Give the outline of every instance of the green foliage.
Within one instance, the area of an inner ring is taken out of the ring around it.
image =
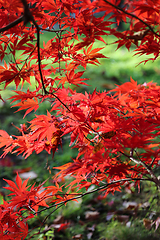
[[[150,230],[145,229],[143,225],[135,222],[134,223],[131,227],[128,227],[124,225],[117,221],[113,221],[109,223],[102,223],[97,226],[97,230],[101,236],[100,239],[102,239],[104,238],[108,240],[136,240],[134,239],[141,240],[148,240],[152,239],[153,240],[157,240],[159,239],[153,231],[148,231]]]

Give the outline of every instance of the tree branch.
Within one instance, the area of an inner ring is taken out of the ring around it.
[[[56,204],[54,204],[48,207],[44,208],[41,210],[33,214],[35,215],[40,213],[46,210],[47,209],[48,209],[59,206],[60,205],[63,203],[64,204],[70,201],[75,200],[76,200],[92,193],[94,193],[98,191],[105,190],[110,186],[118,183],[129,181],[150,181],[155,183],[153,179],[147,178],[124,178],[126,179],[122,179],[108,183],[102,186],[91,191],[85,192],[87,193],[79,194],[79,195],[74,197],[60,202]],[[77,195],[77,193],[74,194]],[[69,193],[68,195],[70,195]],[[73,193],[72,195],[74,195]]]
[[[137,164],[139,164],[143,166],[147,171],[150,175],[153,181],[154,183],[155,181],[155,183],[159,189],[160,187],[160,182],[153,172],[151,168],[139,158],[138,154],[137,157],[138,155],[138,160],[134,158],[133,157],[126,154],[120,151],[120,153],[127,157],[129,159],[133,162]],[[136,153],[136,154],[138,153],[134,150]]]
[[[134,18],[138,20],[142,23],[149,28],[150,31],[158,37],[160,37],[160,35],[154,31],[152,27],[147,23],[146,22],[135,15],[131,13],[130,13],[118,6],[117,6],[106,0],[103,1],[108,4],[118,10],[125,14]]]
[[[20,17],[14,21],[10,23],[6,26],[2,28],[0,28],[0,33],[8,30],[12,28],[20,23],[24,21],[24,16],[22,16]]]

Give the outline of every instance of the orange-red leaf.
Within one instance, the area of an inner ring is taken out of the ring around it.
[[[33,99],[28,99],[19,103],[14,105],[13,107],[16,107],[21,106],[16,112],[27,109],[28,107],[28,109],[24,115],[24,116],[23,118],[32,111],[34,110],[35,112],[39,107],[39,103],[37,98],[36,97]]]

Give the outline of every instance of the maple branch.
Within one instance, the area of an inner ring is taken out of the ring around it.
[[[134,158],[133,157],[126,154],[120,151],[121,155],[122,154],[135,163],[138,164],[142,165],[147,171],[150,175],[152,177],[153,183],[154,181],[156,185],[160,188],[160,182],[153,172],[150,166],[149,166],[141,160],[139,156],[138,155],[138,153],[134,150],[136,152],[137,156],[138,156],[138,160]]]
[[[102,0],[111,6],[125,14],[134,18],[138,20],[142,23],[149,28],[150,31],[158,37],[160,37],[160,35],[154,31],[152,27],[147,23],[146,22],[135,15],[131,13],[128,12],[122,8],[118,6],[117,6],[110,2],[106,0]]]
[[[156,158],[155,156],[152,160],[152,161],[149,166],[151,168]]]
[[[122,179],[108,183],[100,187],[95,189],[82,194],[75,193],[76,194],[67,194],[70,195],[76,195],[78,194],[78,196],[68,199],[65,200],[60,202],[61,203],[54,204],[48,207],[44,208],[40,210],[35,213],[32,213],[35,215],[40,213],[48,209],[59,206],[60,205],[63,203],[63,205],[68,202],[74,200],[81,198],[92,193],[96,193],[95,192],[107,189],[110,185],[113,185],[121,182],[130,181],[150,181],[154,182],[154,180],[149,178],[125,178],[127,179]],[[56,208],[52,213],[55,211],[56,211],[57,208]]]
[[[26,0],[21,0],[22,3],[24,8],[24,24],[25,24],[31,21],[34,22],[34,18],[31,12],[27,2]]]
[[[22,4],[23,2],[24,10],[24,16],[26,16],[26,19],[30,19],[36,28],[37,32],[37,46],[38,60],[38,64],[40,76],[43,89],[45,94],[50,94],[52,95],[61,102],[62,105],[66,107],[66,108],[70,113],[70,110],[67,105],[62,102],[60,98],[55,95],[54,93],[50,93],[50,92],[46,90],[43,79],[43,76],[41,68],[41,64],[40,47],[40,28],[38,24],[36,22],[30,10],[26,1],[27,0],[21,0]]]
[[[31,21],[34,25],[36,27],[37,33],[37,46],[38,60],[38,64],[40,76],[43,89],[45,94],[47,94],[48,93],[46,89],[44,84],[42,71],[41,68],[41,64],[40,49],[40,29],[34,18],[26,1],[27,0],[21,0],[22,3],[24,8],[24,21],[25,25],[28,21]]]
[[[12,22],[6,26],[2,28],[0,28],[0,33],[8,30],[15,26],[24,21],[24,25],[31,21],[34,25],[36,27],[37,33],[37,44],[38,60],[38,64],[40,76],[43,89],[46,95],[47,94],[49,93],[47,91],[44,84],[42,72],[41,67],[40,49],[40,29],[33,16],[28,5],[26,0],[21,0],[22,4],[23,4],[24,12],[23,16],[22,16],[13,22]]]
[[[141,160],[136,150],[134,150],[138,157],[140,163],[148,172],[151,176],[154,181],[159,188],[160,188],[160,182],[153,172],[150,166],[148,166],[145,162],[141,161]]]
[[[8,30],[12,28],[22,22],[24,22],[24,25],[31,21],[33,21],[33,17],[30,11],[27,3],[26,0],[21,0],[22,3],[24,8],[24,12],[23,16],[20,17],[14,21],[10,23],[6,26],[2,28],[0,28],[0,33]]]
[[[95,189],[91,191],[85,192],[87,193],[79,194],[78,196],[59,202],[61,203],[54,204],[48,207],[44,208],[41,210],[35,213],[32,214],[35,214],[33,215],[38,214],[46,210],[51,208],[56,207],[54,210],[45,217],[40,228],[40,232],[39,230],[40,233],[41,229],[45,222],[51,214],[53,214],[58,209],[63,206],[68,202],[70,201],[79,199],[87,195],[94,193],[98,191],[104,190],[110,186],[111,185],[112,185],[122,182],[131,181],[135,180],[136,181],[151,181],[155,183],[153,179],[147,178],[125,178],[127,179],[122,179],[105,184],[105,185]],[[67,194],[70,195],[77,195],[77,193],[73,194]],[[59,195],[61,195],[60,193]]]
[[[20,23],[24,21],[24,16],[22,16],[20,17],[14,21],[10,23],[4,27],[0,28],[0,33],[8,30],[12,28]]]

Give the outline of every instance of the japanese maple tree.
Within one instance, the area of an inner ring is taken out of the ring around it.
[[[148,0],[134,1],[106,0],[34,0],[30,1],[24,0],[0,0],[0,56],[1,60],[0,75],[1,90],[5,89],[12,83],[16,85],[16,90],[11,98],[12,107],[19,107],[18,111],[25,110],[24,117],[33,110],[36,116],[29,123],[29,128],[24,123],[19,130],[20,134],[16,136],[11,136],[4,129],[0,130],[0,147],[4,149],[3,156],[13,152],[26,158],[33,154],[38,154],[43,151],[54,156],[65,135],[70,135],[70,147],[79,149],[77,157],[65,165],[57,167],[60,171],[53,177],[56,184],[44,188],[42,184],[37,187],[27,185],[28,180],[23,182],[17,173],[16,184],[10,180],[6,180],[9,186],[7,189],[11,191],[11,200],[0,205],[0,239],[24,239],[28,234],[28,228],[27,221],[38,213],[39,205],[46,209],[50,206],[60,206],[68,201],[73,201],[89,193],[81,193],[81,188],[88,189],[92,184],[96,186],[95,191],[102,190],[105,196],[110,192],[119,191],[124,183],[134,181],[138,185],[144,180],[153,182],[160,188],[160,183],[153,170],[159,165],[160,157],[159,141],[160,133],[160,88],[156,83],[150,82],[141,85],[131,78],[130,82],[125,83],[108,92],[99,92],[95,90],[91,93],[83,93],[75,91],[73,86],[87,85],[87,79],[83,77],[85,71],[88,64],[93,64],[96,68],[100,63],[98,59],[108,57],[101,53],[102,48],[94,48],[95,41],[100,41],[107,45],[105,39],[110,35],[116,36],[118,48],[124,46],[129,50],[134,45],[136,55],[151,55],[145,62],[150,60],[154,61],[159,57],[160,49],[160,0]],[[66,193],[62,192],[62,186],[58,186],[57,179],[69,174],[74,178]],[[51,103],[46,115],[37,115],[36,112],[40,105],[47,101]],[[40,46],[40,36],[49,31],[55,36],[47,42]],[[118,26],[121,21],[130,26],[127,30],[120,32]],[[78,192],[70,194],[71,190],[75,191],[75,187]]]

